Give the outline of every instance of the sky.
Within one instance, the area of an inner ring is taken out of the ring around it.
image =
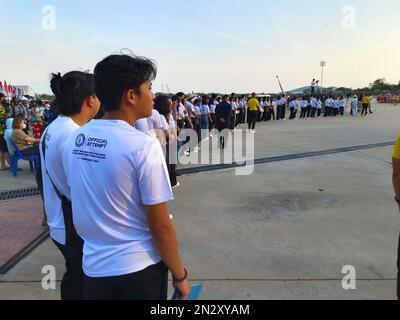
[[[52,72],[67,72],[73,70],[93,70],[98,61],[110,54],[128,49],[138,55],[149,57],[158,63],[158,75],[153,87],[156,92],[169,87],[170,92],[217,92],[221,93],[268,92],[280,91],[275,75],[279,76],[285,91],[308,85],[313,78],[321,79],[320,61],[326,61],[323,80],[323,86],[365,87],[378,78],[385,78],[388,83],[398,83],[400,79],[400,0],[308,0],[304,1],[286,0],[162,0],[153,1],[121,0],[106,1],[84,0],[0,0],[0,26],[1,30],[0,59],[0,79],[16,85],[29,85],[38,93],[50,93],[48,76]],[[55,11],[48,11],[46,6],[51,6]]]

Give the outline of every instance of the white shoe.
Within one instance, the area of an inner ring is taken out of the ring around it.
[[[172,189],[178,188],[180,185],[180,184],[178,181],[177,184],[174,186],[172,186]]]

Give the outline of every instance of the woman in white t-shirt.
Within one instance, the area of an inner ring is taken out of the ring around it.
[[[85,214],[85,209],[71,211],[71,190],[68,182],[66,166],[60,160],[65,154],[68,147],[68,140],[73,134],[77,130],[96,116],[100,108],[100,102],[95,94],[93,74],[85,73],[78,71],[74,71],[61,76],[60,72],[51,76],[51,88],[55,96],[57,108],[61,115],[49,125],[43,135],[40,143],[41,171],[43,186],[43,195],[44,205],[47,216],[51,239],[65,258],[66,274],[62,279],[61,286],[61,300],[80,300],[84,298],[84,275],[82,267],[83,241],[77,234],[74,225],[72,214],[78,215]]]
[[[177,153],[177,140],[175,126],[171,111],[172,101],[165,95],[158,95],[154,101],[154,108],[159,112],[161,119],[162,125],[162,129],[165,136],[165,143],[163,147],[165,151],[167,166],[171,184],[172,188],[176,188],[180,185],[177,181],[176,175]]]

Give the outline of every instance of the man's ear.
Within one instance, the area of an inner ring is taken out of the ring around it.
[[[134,90],[132,89],[130,89],[126,91],[124,95],[126,100],[127,104],[134,106],[136,105],[136,94]]]
[[[96,103],[97,97],[94,95],[90,95],[92,96],[87,97],[86,101],[86,105],[91,108],[96,107]]]

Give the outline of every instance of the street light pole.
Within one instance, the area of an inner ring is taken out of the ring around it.
[[[324,68],[326,65],[326,61],[322,61],[320,62],[321,70],[321,96],[323,93],[323,80],[324,72]]]

